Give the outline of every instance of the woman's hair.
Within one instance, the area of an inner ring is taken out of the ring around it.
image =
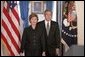
[[[37,17],[37,21],[38,19],[38,17],[36,13],[31,13],[31,15],[29,17],[29,21],[30,21],[32,17]]]

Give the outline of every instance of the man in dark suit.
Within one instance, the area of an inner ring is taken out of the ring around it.
[[[43,34],[42,37],[42,41],[43,53],[45,53],[46,56],[55,56],[59,54],[55,52],[57,51],[55,50],[58,50],[60,46],[60,35],[59,30],[58,23],[55,22],[51,20],[52,18],[52,12],[49,10],[45,10],[44,14],[45,18],[45,20],[38,23],[38,25]]]

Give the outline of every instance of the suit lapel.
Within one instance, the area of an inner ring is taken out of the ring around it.
[[[53,30],[53,22],[51,20],[50,31],[49,29],[49,34],[50,36]],[[45,21],[44,19],[42,26],[43,24],[43,27],[46,37],[47,35],[45,24]]]
[[[45,19],[43,22],[43,26],[44,28],[43,27],[46,37],[47,35],[45,24]]]
[[[52,30],[53,24],[51,20],[50,30],[49,31],[49,36],[52,32]],[[45,26],[45,21],[43,21],[43,26],[47,37],[46,27]]]

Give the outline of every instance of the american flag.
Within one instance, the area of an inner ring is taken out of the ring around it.
[[[4,42],[9,52],[9,55],[12,56],[18,56],[20,51],[20,45],[21,39],[20,41],[20,36],[19,25],[20,27],[19,22],[19,18],[17,5],[17,1],[3,1],[3,9],[1,21],[1,38]]]

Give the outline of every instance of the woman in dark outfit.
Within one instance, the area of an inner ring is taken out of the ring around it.
[[[42,54],[41,49],[42,51],[41,44],[41,33],[38,28],[37,25],[38,20],[38,16],[34,13],[33,13],[29,16],[29,20],[31,25],[29,27],[25,28],[23,33],[21,45],[21,52],[25,51],[23,52],[25,52],[25,56],[41,56],[42,55],[41,52]]]

